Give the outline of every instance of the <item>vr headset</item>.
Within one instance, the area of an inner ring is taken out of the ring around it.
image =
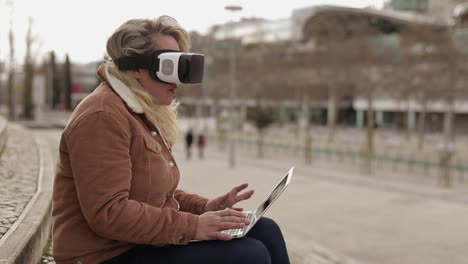
[[[204,65],[204,55],[193,53],[186,53],[174,50],[158,50],[149,55],[137,55],[129,57],[124,57],[116,60],[115,62],[119,70],[129,70],[148,69],[151,77],[155,80],[165,83],[172,84],[194,84],[201,83],[203,79]]]

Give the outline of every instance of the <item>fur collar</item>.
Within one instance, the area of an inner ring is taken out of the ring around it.
[[[122,99],[128,106],[132,111],[139,114],[144,113],[143,107],[141,105],[138,101],[134,94],[128,87],[128,86],[114,76],[108,71],[107,67],[105,67],[105,76],[111,87]]]

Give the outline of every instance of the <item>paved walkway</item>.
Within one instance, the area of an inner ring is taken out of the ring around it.
[[[216,152],[212,149],[207,154],[207,159],[185,161],[180,143],[175,149],[182,175],[181,185],[186,189],[211,197],[226,191],[233,185],[248,181],[256,191],[256,195],[244,205],[248,209],[263,199],[276,182],[292,164],[296,166],[295,177],[290,187],[267,215],[276,219],[283,227],[291,253],[299,259],[298,263],[319,263],[313,259],[321,254],[317,248],[321,248],[332,258],[344,260],[352,259],[361,263],[400,264],[424,263],[429,264],[452,263],[468,263],[468,250],[466,252],[468,223],[468,211],[466,190],[446,190],[436,187],[401,184],[391,181],[385,181],[377,174],[372,178],[360,176],[352,172],[337,171],[333,166],[325,167],[303,166],[302,161],[286,157],[282,160],[272,160],[258,161],[240,153],[237,166],[234,170],[228,169],[228,159],[225,154]]]
[[[303,166],[302,160],[285,156],[283,160],[256,160],[247,155],[239,155],[236,169],[229,169],[226,154],[217,152],[212,148],[208,150],[205,160],[194,159],[186,160],[184,155],[182,141],[175,148],[175,153],[182,175],[180,187],[187,191],[201,194],[207,197],[214,197],[228,191],[232,186],[248,181],[256,193],[253,198],[243,204],[244,208],[253,208],[269,191],[291,165],[296,165],[295,176],[291,185],[266,215],[278,221],[283,228],[293,263],[334,263],[412,264],[417,263],[434,264],[449,263],[454,264],[468,263],[468,237],[465,232],[468,228],[468,210],[466,190],[446,190],[433,186],[421,186],[393,181],[385,181],[378,173],[372,177],[359,176],[355,171],[344,172],[332,166]],[[51,144],[58,141],[58,133],[50,134],[46,131],[41,131],[42,135],[49,137]]]

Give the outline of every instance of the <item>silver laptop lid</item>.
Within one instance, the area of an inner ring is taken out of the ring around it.
[[[289,184],[292,178],[294,167],[291,167],[284,177],[282,178],[269,195],[260,205],[255,211],[254,221],[256,222],[267,210],[276,200]]]

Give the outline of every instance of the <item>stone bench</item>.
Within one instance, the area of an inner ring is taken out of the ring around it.
[[[0,133],[0,137],[8,139],[3,144],[3,152],[0,156],[2,169],[0,173],[0,185],[3,189],[2,196],[6,202],[0,209],[2,231],[0,241],[0,264],[27,263],[38,263],[50,234],[51,224],[52,191],[54,170],[54,162],[47,140],[35,137],[33,133],[25,128],[15,123],[8,123],[8,129],[4,132]]]

